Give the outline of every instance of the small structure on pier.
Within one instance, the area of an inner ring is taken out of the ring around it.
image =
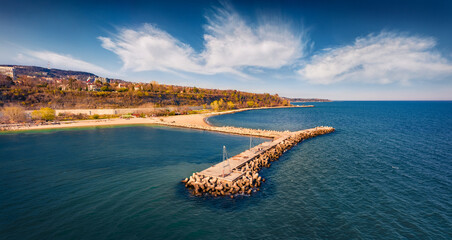
[[[227,157],[227,153],[226,146],[223,146],[223,162],[222,160],[223,166],[222,177],[224,177],[230,174],[232,171],[230,164],[229,158]]]

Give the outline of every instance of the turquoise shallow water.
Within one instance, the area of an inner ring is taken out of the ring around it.
[[[452,133],[452,102],[334,102],[330,103],[315,103],[316,108],[303,108],[258,110],[218,116],[208,120],[214,124],[278,130],[296,130],[329,124],[337,129],[335,133],[305,141],[283,155],[273,166],[260,172],[267,180],[259,192],[250,197],[229,198],[199,198],[191,196],[179,181],[193,172],[201,170],[221,160],[221,148],[225,144],[232,156],[247,148],[250,138],[200,131],[144,126],[12,134],[0,135],[0,239],[231,239],[236,238],[259,239],[452,239]],[[265,140],[255,138],[254,144]]]

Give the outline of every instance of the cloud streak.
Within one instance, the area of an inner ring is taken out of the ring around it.
[[[428,80],[441,79],[452,74],[452,63],[435,51],[436,41],[432,38],[425,38],[387,32],[383,32],[377,35],[372,34],[362,38],[357,38],[353,45],[344,46],[325,50],[324,53],[314,55],[308,63],[302,68],[298,72],[304,80],[317,84],[329,84],[341,82],[356,82],[380,84],[398,83],[407,84],[411,81],[416,80]]]
[[[119,56],[123,63],[123,69],[137,71],[158,70],[162,71],[179,70],[190,72],[202,72],[202,68],[193,49],[189,46],[181,42],[165,32],[149,24],[145,24],[140,30],[122,29],[115,39],[103,37],[97,37],[102,43],[102,47],[113,52]]]
[[[97,37],[102,42],[102,47],[116,54],[123,63],[123,70],[142,71],[154,70],[163,71],[181,71],[202,74],[233,73],[243,76],[245,68],[266,68],[275,69],[292,64],[303,55],[306,47],[304,34],[295,34],[288,25],[266,22],[253,27],[247,24],[231,7],[225,6],[225,8],[215,10],[213,14],[207,18],[207,23],[204,27],[205,31],[203,49],[197,52],[189,45],[180,41],[169,34],[153,25],[145,24],[141,29],[121,29],[118,34],[111,37]]]

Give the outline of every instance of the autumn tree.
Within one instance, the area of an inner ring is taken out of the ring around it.
[[[219,105],[217,100],[214,101],[210,104],[213,111],[214,110],[215,111],[219,111],[220,109],[220,105]]]
[[[108,84],[109,83],[106,84],[99,89],[102,91],[112,91],[112,90]]]
[[[222,110],[226,109],[226,105],[227,106],[225,101],[222,99],[221,98],[218,102],[218,103],[220,110]]]
[[[42,119],[47,121],[51,121],[55,119],[55,110],[54,110],[50,108],[46,107],[47,108],[41,108],[40,110],[42,114]]]
[[[10,122],[15,123],[25,122],[27,120],[27,116],[23,107],[16,105],[9,105],[11,106],[6,106],[1,109],[1,115],[3,115],[6,121]]]
[[[230,109],[235,109],[235,105],[232,101],[228,101],[230,102],[227,102],[227,108]]]
[[[36,110],[32,112],[32,118],[38,120],[40,120],[51,121],[55,119],[55,110],[54,110],[50,108],[46,107],[44,108],[39,109],[41,110]]]

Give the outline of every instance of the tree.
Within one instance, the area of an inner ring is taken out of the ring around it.
[[[43,108],[39,109],[41,110],[36,110],[31,113],[33,119],[45,120],[46,121],[51,121],[55,119],[55,110],[54,110],[50,108],[47,107]]]
[[[247,101],[247,106],[250,108],[254,107],[255,105],[254,101],[250,100],[251,101]]]
[[[234,109],[235,108],[235,104],[231,101],[227,102],[227,105],[228,109]]]
[[[218,101],[219,108],[220,110],[224,110],[226,108],[226,104],[224,100],[222,99],[220,99],[219,103]]]
[[[47,108],[41,108],[42,116],[43,120],[50,121],[54,120],[55,118],[55,110],[54,110],[50,108],[46,107]]]
[[[0,88],[4,88],[2,87],[8,88],[14,85],[14,83],[11,77],[2,75],[0,75]]]
[[[23,107],[11,105],[12,106],[6,106],[2,108],[1,113],[2,115],[6,117],[8,121],[15,123],[24,122],[27,120],[27,116]]]
[[[35,120],[41,120],[41,114],[40,110],[34,110],[31,114],[32,119]]]
[[[210,104],[213,110],[215,111],[219,111],[220,107],[217,100],[214,101]]]
[[[103,91],[112,91],[112,90],[109,86],[105,85],[101,87],[100,90]]]

